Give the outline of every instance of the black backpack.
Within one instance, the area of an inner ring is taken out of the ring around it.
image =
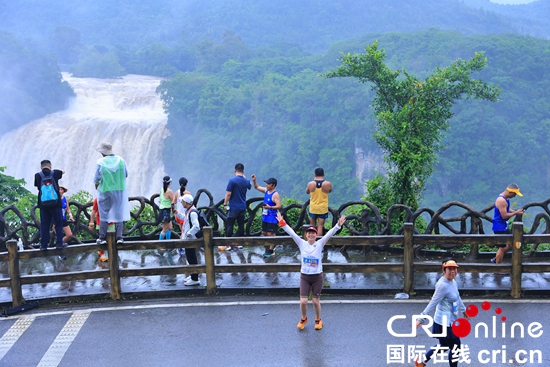
[[[192,212],[196,212],[198,216],[200,231],[195,234],[196,238],[202,238],[203,236],[203,227],[207,226],[211,226],[210,225],[206,216],[203,212],[195,208],[189,212],[189,216]]]

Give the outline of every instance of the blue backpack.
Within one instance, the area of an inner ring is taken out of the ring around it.
[[[58,202],[58,197],[59,199],[58,193],[57,184],[53,176],[53,170],[50,170],[50,175],[46,176],[42,171],[39,173],[42,179],[40,187],[40,199],[42,207],[54,207]]]

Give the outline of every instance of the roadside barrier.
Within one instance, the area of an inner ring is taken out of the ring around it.
[[[7,253],[0,253],[0,261],[8,261],[9,278],[0,280],[0,287],[11,287],[12,307],[20,306],[24,301],[22,291],[22,285],[44,283],[104,278],[110,279],[110,298],[114,300],[121,299],[125,293],[121,286],[121,278],[128,277],[201,273],[206,275],[205,294],[212,295],[217,292],[216,274],[240,272],[299,272],[300,264],[281,263],[253,264],[230,264],[216,265],[214,252],[217,246],[264,246],[289,244],[289,236],[261,237],[214,237],[213,227],[203,227],[203,239],[185,240],[150,240],[128,241],[117,245],[114,232],[108,232],[106,246],[95,244],[80,244],[57,250],[19,250],[16,240],[8,240],[7,245]],[[550,243],[550,234],[524,234],[523,222],[513,222],[511,235],[463,234],[440,235],[436,234],[415,234],[413,223],[404,223],[402,235],[360,236],[335,236],[329,242],[328,246],[383,247],[398,246],[403,248],[403,262],[371,262],[338,264],[334,263],[323,264],[324,273],[364,273],[395,272],[402,273],[404,278],[403,292],[413,296],[415,274],[421,272],[441,272],[441,263],[415,261],[415,249],[428,245],[439,245],[443,247],[447,244],[476,246],[483,244],[493,246],[512,241],[512,263],[493,264],[460,262],[460,272],[481,273],[508,272],[511,276],[510,297],[520,298],[522,294],[522,273],[550,272],[550,262],[523,262],[522,247],[527,243],[531,244]],[[94,252],[107,249],[109,253],[108,269],[68,272],[52,274],[20,274],[20,260],[59,255],[70,255]],[[169,250],[179,248],[192,248],[199,249],[204,248],[204,264],[194,265],[177,265],[131,269],[121,268],[119,262],[119,251],[137,250]]]

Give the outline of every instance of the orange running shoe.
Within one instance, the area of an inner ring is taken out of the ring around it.
[[[420,362],[418,358],[413,362],[415,363],[415,367],[422,367],[426,366],[426,364],[422,362]]]
[[[323,323],[321,319],[315,319],[315,324],[314,329],[317,330],[321,330],[323,327]]]
[[[297,328],[303,330],[308,321],[307,316],[306,318],[302,318],[298,324],[297,323]]]

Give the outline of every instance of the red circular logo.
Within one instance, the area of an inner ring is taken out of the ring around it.
[[[461,338],[465,337],[469,334],[471,330],[471,326],[469,321],[463,318],[459,318],[453,322],[451,327],[453,332],[457,337]]]

